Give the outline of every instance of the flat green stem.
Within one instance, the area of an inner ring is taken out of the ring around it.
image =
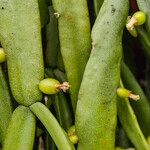
[[[146,141],[137,121],[137,119],[131,106],[128,99],[123,99],[118,97],[117,107],[118,111],[118,116],[121,123],[129,138],[136,148],[138,150],[149,150],[149,147]],[[123,86],[122,81],[120,85],[122,88]]]
[[[0,67],[0,141],[1,139],[3,143],[6,134],[7,128],[11,118],[12,114],[12,104],[9,92],[8,86],[6,82],[5,76],[2,69],[1,64]]]
[[[70,83],[71,87],[69,91],[70,91],[71,96],[71,100],[74,112],[75,112],[76,108],[77,99],[79,90],[83,75],[85,67],[89,57],[91,49],[90,27],[90,23],[88,9],[86,0],[62,0],[60,3],[60,0],[52,0],[53,5],[55,12],[55,14],[58,19],[59,38],[60,42],[60,49],[62,56],[68,81]]]
[[[36,115],[43,124],[51,136],[57,146],[59,150],[75,150],[74,146],[73,145],[68,138],[66,133],[65,132],[60,126],[57,120],[56,119],[46,106],[39,102],[37,102],[30,106],[31,111]]]
[[[105,0],[93,0],[94,6],[95,16],[97,16],[102,5],[104,1]]]
[[[4,145],[2,150],[33,150],[33,146],[35,137],[36,117],[34,115],[30,110],[29,108],[21,105],[17,107],[13,113],[11,120],[9,124],[9,126],[7,130],[6,139],[5,137]]]
[[[59,94],[55,96],[54,105],[57,117],[61,126],[62,126],[65,131],[67,131],[71,126],[73,122],[72,117],[72,116],[69,106],[67,102],[67,100],[64,94],[65,93],[59,92],[61,93],[57,93]]]
[[[145,49],[143,49],[146,55],[146,56],[149,60],[150,62],[150,38],[147,33],[142,27],[138,27],[137,29],[139,36],[140,41],[142,45],[142,47]]]
[[[146,97],[140,86],[136,80],[132,73],[129,69],[125,63],[122,64],[121,73],[122,78],[125,88],[127,88],[133,92],[134,93],[139,95],[140,96],[140,100],[138,101],[131,101],[131,104],[134,110],[138,120],[140,126],[142,131],[146,137],[150,136],[150,126],[149,128],[150,122],[150,105],[147,98]]]

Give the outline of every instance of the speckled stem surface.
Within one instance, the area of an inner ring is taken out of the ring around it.
[[[44,77],[43,54],[42,54],[41,31],[41,27],[39,9],[37,0],[23,1],[25,0],[0,0],[0,39],[2,46],[6,52],[7,58],[7,62],[9,78],[12,93],[14,97],[18,103],[23,105],[28,106],[32,104],[37,101],[40,101],[42,98],[42,93],[39,91],[38,86],[39,81],[43,79]]]
[[[71,86],[70,90],[72,105],[75,113],[78,93],[83,75],[84,70],[90,54],[91,48],[90,28],[90,24],[88,11],[87,2],[86,0],[77,0],[79,1],[73,0],[53,0],[53,6],[55,11],[58,18],[58,26],[59,32],[60,48],[68,80]]]
[[[76,115],[76,127],[77,133],[79,140],[78,150],[111,150],[115,149],[115,133],[117,118],[117,105],[116,101],[117,99],[116,90],[119,84],[120,76],[120,66],[122,55],[122,33],[125,26],[126,21],[128,12],[129,4],[129,0],[105,0],[101,8],[98,16],[92,30],[92,42],[93,46],[91,54],[85,70],[79,93]]]

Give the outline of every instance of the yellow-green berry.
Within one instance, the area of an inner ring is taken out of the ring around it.
[[[6,56],[3,48],[0,48],[0,63],[4,63],[2,62],[6,61]]]
[[[132,100],[136,100],[136,101],[140,99],[140,96],[132,93],[132,92],[124,88],[118,88],[117,91],[117,95],[120,97],[125,99],[126,98],[131,98]]]
[[[77,144],[78,142],[78,136],[76,134],[75,129],[75,125],[74,125],[70,127],[68,131],[68,135],[70,140],[73,144]]]
[[[55,94],[59,92],[59,91],[58,87],[57,89],[58,85],[60,85],[60,82],[58,80],[51,78],[47,78],[45,79],[41,81],[40,80],[39,87],[39,88],[41,91],[42,92],[45,94]]]
[[[73,135],[69,136],[70,141],[74,144],[77,144],[78,142],[78,136],[76,135]]]
[[[130,93],[132,92],[124,88],[118,88],[117,91],[117,95],[122,98],[128,98]]]
[[[146,14],[145,13],[141,11],[138,11],[134,13],[133,16],[136,20],[136,21],[135,25],[138,26],[144,24],[146,20]]]

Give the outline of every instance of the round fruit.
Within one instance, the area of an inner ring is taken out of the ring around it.
[[[40,80],[39,87],[39,88],[41,91],[42,92],[46,94],[55,94],[59,92],[58,85],[59,87],[60,83],[58,80],[51,78],[47,78],[45,79],[41,81]]]
[[[3,48],[0,48],[0,63],[4,63],[2,62],[6,61],[6,56],[4,51]]]

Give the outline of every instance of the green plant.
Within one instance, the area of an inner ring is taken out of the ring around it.
[[[79,139],[78,149],[114,149],[115,131],[117,119],[117,110],[116,106],[117,100],[116,90],[118,86],[120,78],[120,68],[122,53],[122,44],[121,46],[122,34],[126,20],[129,6],[128,1],[105,0],[101,8],[95,23],[92,30],[92,45],[93,45],[90,57],[86,66],[83,78],[80,89],[79,94],[76,113],[76,128]]]

